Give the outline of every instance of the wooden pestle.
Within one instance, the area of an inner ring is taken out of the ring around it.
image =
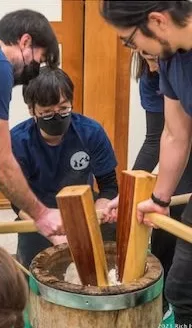
[[[37,228],[33,220],[31,218],[30,220],[12,221],[9,222],[7,221],[4,222],[0,221],[0,234],[15,233],[24,233],[37,232]]]
[[[31,275],[30,271],[25,268],[21,263],[14,259],[14,261],[17,267],[25,274],[30,277]]]
[[[123,283],[128,283],[143,276],[145,269],[150,229],[146,225],[138,223],[136,210],[138,203],[150,197],[156,181],[156,176],[153,175],[144,171],[123,171],[121,177],[120,190],[118,214],[117,225],[117,263],[119,274],[119,280]]]
[[[122,178],[120,188],[120,197],[118,214],[117,235],[117,254],[119,274],[120,280],[124,283],[129,283],[129,282],[139,278],[144,274],[148,245],[150,228],[142,224],[138,224],[136,212],[137,203],[150,197],[155,181],[156,176],[155,176],[143,171],[124,171],[122,174]],[[169,217],[155,213],[146,214],[146,218],[158,227],[163,229],[180,238],[192,243],[192,228],[189,227]],[[185,194],[184,195],[172,196],[171,206],[188,203],[191,194]],[[127,231],[126,235],[123,231]]]
[[[108,273],[103,242],[99,225],[95,209],[94,203],[90,186],[86,185],[82,185],[80,186],[72,186],[64,187],[56,196],[58,206],[60,210],[69,245],[70,250],[82,283],[83,285],[108,286]]]
[[[22,210],[20,210],[19,215],[21,221],[10,221],[12,222],[4,221],[0,221],[0,234],[15,233],[25,233],[36,232],[38,231],[34,221],[32,217]],[[102,215],[102,211],[100,210],[96,210],[97,219],[99,224],[103,223],[102,222],[101,219]]]
[[[158,227],[182,239],[191,243],[192,243],[192,228],[176,220],[161,214],[155,213],[150,213],[146,214],[147,219],[157,226]]]
[[[187,204],[189,200],[192,195],[191,193],[185,193],[187,194],[183,194],[174,196],[171,197],[171,204],[169,205],[173,206]]]
[[[24,233],[37,232],[37,229],[35,224],[32,218],[26,213],[22,210],[19,213],[19,217],[23,220],[21,221],[13,221],[9,222],[5,221],[0,221],[0,234],[9,233]],[[185,194],[174,196],[172,197],[171,201],[171,205],[173,206],[177,205],[186,204],[191,196],[191,193],[187,193],[189,194]],[[96,210],[97,218],[99,223],[102,223],[102,211],[100,210]],[[167,228],[166,224],[160,223],[160,221],[156,221],[156,225],[161,228],[168,231]],[[155,217],[153,216],[157,214],[155,214],[150,215],[154,223]],[[173,232],[169,231],[169,232],[174,234],[179,237],[177,233],[177,235]],[[169,219],[167,216],[165,220]],[[184,239],[186,238],[181,237]]]

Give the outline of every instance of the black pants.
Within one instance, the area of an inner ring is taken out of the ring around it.
[[[34,257],[40,252],[47,248],[52,246],[52,243],[51,243],[44,237],[38,233],[24,233],[18,235],[18,236],[17,259],[27,268],[29,268],[31,262]],[[107,223],[101,225],[101,230],[103,238],[106,241],[112,241],[116,240],[116,224],[111,224]]]
[[[172,305],[174,309],[176,324],[181,327],[190,328],[192,327],[192,244],[184,241],[178,238],[176,245],[175,252],[172,265],[167,277],[165,289],[165,294],[167,299]],[[192,227],[192,200],[190,200],[183,213],[182,218],[182,222],[191,227]]]

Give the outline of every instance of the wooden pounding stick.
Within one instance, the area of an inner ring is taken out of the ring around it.
[[[37,232],[37,229],[32,217],[30,216],[22,210],[19,213],[19,217],[23,220],[21,221],[14,221],[10,222],[4,221],[0,221],[0,233],[4,234],[5,233],[24,233]],[[171,206],[186,204],[189,200],[192,194],[190,193],[186,193],[188,194],[177,195],[172,197],[171,200]],[[103,223],[102,222],[102,210],[96,210],[96,213],[99,224]],[[165,230],[166,230],[166,226],[163,227],[160,227]]]
[[[176,220],[161,214],[155,213],[150,213],[146,214],[147,219],[157,226],[158,227],[182,239],[191,243],[192,243],[192,228]]]
[[[171,197],[171,201],[170,206],[174,206],[179,205],[187,204],[189,200],[192,195],[191,193],[185,193],[187,194],[183,194],[174,196]]]
[[[24,273],[30,277],[31,275],[30,271],[25,268],[21,263],[14,259],[14,261],[17,267],[22,271],[24,272],[22,273]]]
[[[21,221],[10,221],[12,222],[4,221],[0,221],[0,234],[15,233],[23,233],[38,232],[37,228],[34,221],[32,217],[22,210],[20,210],[19,215]],[[102,210],[98,210],[96,211],[98,223],[101,224],[102,222],[101,218],[102,216]]]
[[[76,265],[79,276],[83,285],[87,285],[108,286],[108,273],[103,242],[99,225],[96,214],[94,203],[90,186],[86,185],[82,185],[80,186],[72,186],[64,187],[56,196],[58,206],[60,210],[64,227],[67,237],[70,250],[74,261]]]
[[[0,234],[15,233],[24,233],[37,232],[37,228],[33,220],[32,219],[30,220],[26,220],[7,222],[1,222],[0,220]]]
[[[138,203],[150,197],[156,181],[156,176],[153,175],[144,171],[123,171],[121,176],[120,193],[117,224],[117,261],[119,276],[119,280],[124,283],[128,283],[143,276],[144,272],[147,253],[150,229],[146,225],[138,223],[136,210]]]

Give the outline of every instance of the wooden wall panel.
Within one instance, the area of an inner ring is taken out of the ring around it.
[[[83,60],[84,26],[84,0],[73,1],[75,0],[62,0],[62,22],[50,22],[57,36],[58,41],[62,46],[62,69],[67,72],[73,81],[75,86],[74,101],[74,111],[81,113],[83,112]]]
[[[129,101],[129,65],[130,51],[121,45],[116,33],[109,25],[105,23],[99,13],[98,5],[99,3],[97,0],[93,1],[85,0],[85,36],[84,59],[84,114],[91,117],[100,122],[106,131],[113,145],[118,161],[118,173],[127,168],[127,153]]]
[[[115,139],[114,146],[115,152],[118,159],[119,164],[117,170],[117,174],[119,178],[123,169],[127,169],[128,153],[128,143],[129,121],[129,107],[130,85],[131,58],[131,51],[123,46],[121,41],[118,38],[117,49],[117,61],[116,66],[117,70],[116,89],[116,100],[115,123],[115,128],[114,135],[115,133],[114,141]]]
[[[100,122],[104,128],[106,130],[111,141],[114,145],[114,131],[115,109],[116,77],[116,69],[117,53],[116,49],[117,45],[117,40],[115,32],[107,25],[105,23],[98,13],[98,1],[86,1],[85,16],[85,36],[84,59],[84,114],[93,118]]]

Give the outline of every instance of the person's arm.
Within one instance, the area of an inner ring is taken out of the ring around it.
[[[180,102],[176,100],[165,97],[165,126],[162,135],[161,139],[160,154],[160,159],[158,179],[153,192],[156,197],[165,202],[168,202],[173,194],[186,166],[190,152],[191,148],[192,124],[192,118],[187,114],[185,112]],[[159,206],[150,199],[142,202],[138,205],[138,219],[141,223],[144,217],[144,214],[150,212],[158,212],[164,214],[168,214],[168,207],[164,208]]]
[[[17,207],[22,208],[35,218],[38,218],[45,209],[45,207],[39,202],[35,196],[31,191],[23,175],[19,165],[13,155],[11,148],[11,144],[8,126],[8,121],[0,120],[0,189],[9,200],[14,203]]]
[[[154,57],[144,56],[147,62],[149,67],[144,70],[140,77],[139,84],[139,88],[140,102],[142,107],[145,111],[146,119],[146,136],[143,144],[138,154],[135,162],[133,166],[133,170],[144,170],[149,172],[153,171],[159,161],[160,141],[161,136],[164,126],[164,99],[163,95],[159,91],[159,76],[158,72],[149,73],[150,65],[154,61]],[[149,58],[152,58],[148,61],[148,60]]]
[[[161,140],[159,173],[156,185],[154,191],[154,193],[156,196],[164,201],[168,201],[172,196],[183,173],[188,160],[191,149],[192,135],[192,119],[184,110],[180,102],[169,98],[165,97],[165,127],[163,131]]]
[[[135,170],[144,170],[150,172],[152,172],[155,168],[159,161],[160,143],[161,135],[163,130],[164,124],[164,113],[162,112],[152,112],[146,111],[146,137],[142,146],[138,154],[132,169]]]
[[[60,215],[58,210],[51,210],[44,206],[37,198],[30,189],[23,175],[19,165],[16,160],[12,152],[11,146],[10,135],[8,127],[8,121],[0,119],[0,189],[7,198],[14,204],[19,208],[22,209],[30,215],[35,221],[40,232],[47,237],[55,234],[59,234],[63,231],[61,227],[61,220]]]
[[[118,192],[118,186],[117,181],[116,174],[115,170],[112,170],[111,172],[102,176],[97,176],[96,179],[99,191],[98,198],[95,203],[96,210],[105,211],[105,210],[112,199],[117,196]]]
[[[95,176],[99,191],[98,198],[98,199],[105,198],[110,200],[117,196],[118,192],[118,187],[116,173],[115,169],[113,169],[113,170],[106,174],[101,176]]]

